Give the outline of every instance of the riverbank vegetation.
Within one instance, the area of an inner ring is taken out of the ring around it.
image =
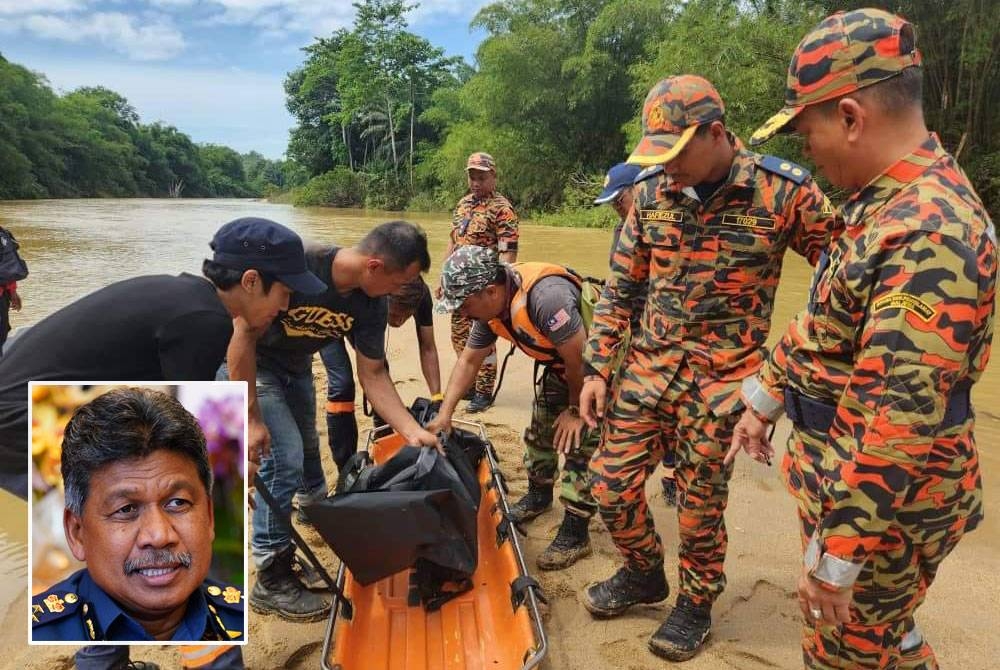
[[[42,75],[0,58],[0,199],[87,197],[179,196],[192,197],[258,197],[289,186],[288,171],[296,169],[293,165],[267,159],[255,152],[242,155],[228,147],[211,144],[197,144],[175,127],[158,122],[142,124],[134,108],[120,94],[102,87],[80,88],[63,95],[56,94]]]
[[[624,159],[639,137],[640,105],[651,85],[670,73],[692,72],[713,80],[727,104],[727,125],[744,139],[782,105],[788,60],[801,37],[827,14],[840,9],[877,5],[902,13],[916,24],[925,65],[925,106],[929,125],[962,163],[994,215],[1000,214],[1000,51],[1000,23],[994,20],[991,0],[900,0],[893,2],[815,0],[510,0],[485,6],[472,22],[488,34],[476,51],[476,67],[443,56],[442,51],[408,30],[405,16],[412,6],[401,0],[361,0],[354,27],[317,40],[306,51],[305,63],[286,78],[287,105],[297,120],[287,154],[311,180],[292,200],[299,203],[447,210],[464,194],[464,157],[476,150],[492,152],[499,164],[499,187],[520,212],[542,222],[564,225],[606,225],[613,220],[611,213],[587,207],[609,166]],[[765,149],[809,166],[796,139],[778,138]]]
[[[477,48],[474,67],[410,31],[406,17],[417,5],[401,0],[357,0],[355,24],[305,46],[303,65],[286,75],[286,104],[294,119],[285,160],[277,161],[215,145],[200,145],[174,127],[161,123],[143,124],[125,98],[105,88],[82,88],[60,96],[52,91],[43,76],[0,59],[0,198],[107,196],[268,196],[298,205],[448,211],[465,192],[465,156],[474,151],[492,152],[499,164],[499,187],[524,217],[556,225],[604,226],[615,220],[609,209],[588,206],[608,167],[625,158],[640,136],[640,107],[648,89],[663,76],[689,71],[713,80],[727,104],[727,125],[743,139],[782,105],[788,60],[800,38],[828,12],[877,4],[913,20],[924,59],[927,122],[964,167],[995,218],[1000,214],[1000,29],[991,0],[898,0],[891,2],[828,0],[507,0],[484,6],[471,23],[487,35]],[[779,137],[766,150],[809,166],[795,138]]]

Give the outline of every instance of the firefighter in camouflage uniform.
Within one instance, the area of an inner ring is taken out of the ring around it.
[[[782,130],[793,130],[804,138],[806,151],[836,186],[854,192],[841,210],[847,229],[817,269],[807,309],[794,320],[759,375],[748,379],[743,393],[749,408],[738,424],[730,458],[743,448],[760,461],[773,452],[765,436],[767,425],[785,412],[794,424],[781,470],[797,503],[804,551],[798,591],[804,617],[803,654],[806,668],[937,669],[938,663],[913,618],[943,559],[982,518],[981,485],[969,393],[986,366],[991,346],[997,261],[995,231],[983,205],[963,172],[925,125],[922,111],[921,68],[912,25],[882,10],[864,9],[831,15],[802,40],[792,58],[787,77],[786,106],[753,135],[760,143]]]
[[[626,563],[612,578],[589,585],[582,596],[586,608],[597,617],[617,616],[633,604],[659,602],[668,596],[661,544],[645,501],[644,484],[666,449],[675,452],[679,530],[679,594],[672,612],[648,642],[653,653],[678,662],[696,655],[710,632],[712,604],[725,587],[724,562],[727,540],[723,518],[732,468],[722,464],[741,406],[740,383],[760,367],[785,250],[790,247],[814,264],[839,228],[830,204],[806,170],[782,159],[751,153],[724,127],[724,105],[714,87],[702,78],[685,74],[660,81],[647,95],[642,116],[644,136],[628,160],[643,165],[664,165],[663,176],[637,184],[634,204],[614,253],[611,276],[598,303],[585,355],[587,366],[580,411],[592,426],[602,414],[607,383],[622,333],[628,330],[634,296],[646,292],[640,332],[629,347],[607,416],[603,440],[591,463],[592,489],[602,517]]]
[[[466,168],[469,191],[457,204],[453,214],[452,225],[446,259],[455,249],[465,246],[481,246],[498,252],[502,261],[513,264],[517,259],[519,228],[517,216],[508,200],[496,191],[496,162],[490,154],[478,152],[469,155]],[[491,406],[497,372],[496,349],[493,345],[478,374],[474,388],[470,390],[468,410],[472,412],[482,411]],[[454,312],[451,318],[451,339],[456,355],[461,355],[469,336],[473,320]]]

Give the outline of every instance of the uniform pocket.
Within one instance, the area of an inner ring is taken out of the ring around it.
[[[682,267],[683,259],[681,249],[683,234],[683,224],[679,221],[644,221],[644,230],[651,249],[650,265],[651,274],[662,277],[669,277],[677,275]]]

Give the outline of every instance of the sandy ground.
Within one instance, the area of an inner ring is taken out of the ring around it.
[[[733,481],[727,518],[730,540],[727,564],[728,588],[713,608],[713,634],[705,651],[683,666],[689,670],[802,668],[799,648],[800,616],[794,592],[800,561],[794,508],[775,471],[744,458],[739,461]],[[1000,532],[997,478],[986,479],[987,520],[978,531],[966,538],[946,563],[917,618],[945,668],[980,670],[999,667],[996,657],[1000,649]],[[551,602],[545,621],[551,647],[543,669],[636,670],[671,666],[646,651],[646,640],[669,611],[669,604],[636,608],[616,620],[594,621],[579,603],[579,592],[588,582],[608,577],[619,565],[619,556],[601,522],[590,522],[595,554],[564,572],[552,573],[535,572]],[[475,418],[482,421],[499,451],[515,500],[527,489],[519,438],[529,418],[531,364],[518,353],[511,359],[496,406]],[[320,651],[327,623],[295,624],[250,613],[249,642],[244,649],[247,668],[320,668]],[[2,667],[52,670],[71,669],[73,647],[26,647],[12,631],[22,630],[27,599],[23,596],[8,612],[0,634],[0,646],[7,650]],[[393,373],[404,401],[425,393],[411,325],[391,333],[389,344]],[[677,522],[674,510],[665,507],[655,476],[647,489],[655,521],[669,554],[666,558],[669,582],[676,589]],[[525,549],[529,566],[552,538],[563,514],[558,505],[529,525]],[[987,477],[1000,465],[995,448],[1000,418],[988,411],[980,411],[979,441]],[[135,648],[132,653],[134,659],[154,660],[167,669],[180,666],[177,651],[165,647]],[[446,377],[454,360],[447,335],[447,319],[439,318],[436,323],[443,373]],[[337,561],[311,530],[304,534],[333,570]],[[783,444],[789,427],[779,423],[776,444]],[[317,389],[325,389],[323,371],[316,367]],[[325,454],[330,486],[335,480],[329,456]],[[325,431],[321,402],[317,403],[318,425]],[[985,410],[992,404],[980,396],[976,405]]]

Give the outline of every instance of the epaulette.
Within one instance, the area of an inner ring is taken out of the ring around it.
[[[76,593],[57,590],[42,593],[33,597],[31,611],[33,628],[60,620],[75,614],[81,605],[80,598]]]
[[[638,173],[634,179],[633,184],[637,184],[663,172],[663,165],[654,165],[645,168]]]
[[[237,610],[242,612],[244,608],[245,602],[243,593],[236,586],[229,585],[211,580],[206,580],[202,587],[208,602],[229,610]]]
[[[759,166],[768,171],[777,174],[790,180],[798,184],[802,184],[806,179],[810,177],[810,172],[801,166],[785,159],[769,155],[761,155],[757,162]]]
[[[210,613],[209,617],[211,626],[220,640],[234,640],[242,637],[244,633],[240,630],[234,630],[227,625],[227,619],[231,620],[236,615],[239,619],[239,624],[242,628],[242,618],[245,605],[245,598],[243,593],[234,586],[206,579],[202,586]]]

